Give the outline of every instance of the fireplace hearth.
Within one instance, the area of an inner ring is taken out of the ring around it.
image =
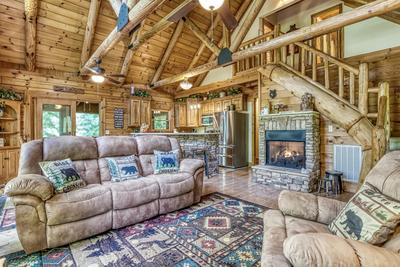
[[[320,159],[319,112],[307,111],[305,112],[292,112],[276,114],[272,114],[260,117],[259,137],[259,155],[260,165],[252,166],[252,179],[256,182],[276,187],[280,189],[287,189],[297,191],[310,192],[316,189],[317,182],[320,174]]]

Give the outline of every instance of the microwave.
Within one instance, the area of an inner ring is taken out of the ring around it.
[[[201,118],[201,125],[204,126],[213,126],[214,120],[214,116],[212,115],[203,115]]]

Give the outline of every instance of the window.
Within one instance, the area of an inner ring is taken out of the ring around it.
[[[79,102],[72,100],[50,99],[41,98],[37,99],[35,123],[35,138],[49,137],[70,135],[85,136],[98,136],[101,134],[100,111],[100,107],[99,103]]]
[[[42,123],[43,127],[43,137],[50,137],[67,135],[71,135],[71,107],[67,105],[55,104],[44,104],[43,107]]]
[[[337,31],[321,36],[315,39],[313,44],[315,48],[324,52],[325,53],[337,58],[343,58],[343,27]],[[342,5],[340,4],[327,9],[317,13],[311,16],[312,24],[322,21],[335,16],[342,13]],[[319,58],[317,63],[321,63],[321,58]]]
[[[169,112],[163,111],[152,111],[152,118],[153,126],[153,130],[160,131],[165,130],[169,130]]]
[[[81,102],[77,104],[76,111],[76,136],[100,136],[100,124],[99,107],[99,103],[93,103]]]

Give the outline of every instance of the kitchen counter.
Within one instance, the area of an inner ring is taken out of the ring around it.
[[[159,133],[153,132],[151,133],[132,133],[133,136],[151,135],[155,135],[172,136],[199,136],[216,135],[220,135],[220,133]]]
[[[207,159],[207,167],[208,175],[211,176],[219,173],[219,168],[218,164],[219,142],[219,133],[132,133],[133,136],[153,136],[157,135],[162,136],[169,136],[175,138],[179,141],[184,158],[196,158],[204,160],[204,154],[195,151],[201,150],[206,151]]]

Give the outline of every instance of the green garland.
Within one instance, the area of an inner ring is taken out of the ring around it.
[[[148,92],[144,90],[140,90],[136,89],[133,96],[142,97],[147,98],[145,97],[150,97],[150,96],[149,92]]]
[[[0,98],[2,99],[15,100],[20,101],[24,98],[23,97],[22,95],[15,92],[11,90],[1,87],[0,88]]]

